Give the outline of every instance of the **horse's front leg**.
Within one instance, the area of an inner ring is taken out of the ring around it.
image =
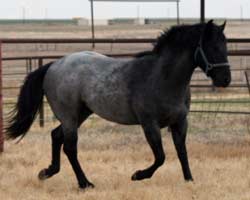
[[[186,142],[186,139],[187,129],[188,125],[186,117],[185,119],[175,124],[170,126],[172,133],[172,135],[176,150],[182,167],[184,177],[186,181],[191,181],[193,180],[191,172],[189,166],[188,158],[187,154],[185,140]]]
[[[156,122],[152,120],[148,120],[144,122],[143,121],[142,125],[146,138],[153,152],[155,159],[154,163],[149,167],[147,169],[141,170],[136,171],[132,177],[132,180],[141,180],[146,178],[150,178],[154,173],[157,169],[159,167],[163,164],[165,159],[165,155],[163,150],[161,136],[160,128]]]
[[[60,159],[61,145],[62,147],[64,137],[63,136],[62,128],[63,127],[59,126],[51,132],[52,144],[52,160],[51,164],[48,168],[41,170],[38,176],[40,180],[44,180],[51,177],[57,173],[59,172],[60,168]]]

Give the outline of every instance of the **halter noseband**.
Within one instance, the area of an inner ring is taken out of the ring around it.
[[[219,63],[214,63],[214,64],[209,62],[205,53],[202,47],[202,37],[201,37],[198,45],[195,51],[194,58],[196,63],[197,63],[197,59],[199,52],[201,55],[201,57],[204,62],[206,66],[205,67],[205,72],[208,77],[208,72],[214,68],[221,67],[230,66],[229,62]]]

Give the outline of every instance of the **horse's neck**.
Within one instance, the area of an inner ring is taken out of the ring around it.
[[[162,63],[161,70],[165,79],[163,76],[163,82],[162,80],[163,88],[165,83],[167,87],[168,86],[171,85],[174,89],[176,93],[176,95],[182,95],[184,90],[185,92],[189,86],[190,81],[193,73],[194,71],[194,65],[193,54],[191,51],[187,51],[183,50],[183,52],[175,53],[171,53],[167,56],[163,57],[161,63]]]

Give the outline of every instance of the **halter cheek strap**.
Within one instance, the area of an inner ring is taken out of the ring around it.
[[[208,77],[208,72],[214,68],[229,66],[228,67],[230,66],[229,62],[219,63],[211,63],[209,62],[203,49],[201,43],[201,38],[200,41],[197,48],[196,48],[194,56],[195,61],[197,64],[197,59],[200,52],[201,58],[205,64],[205,72]]]

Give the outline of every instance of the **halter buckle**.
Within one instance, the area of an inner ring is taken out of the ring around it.
[[[209,62],[204,51],[200,42],[199,43],[195,51],[194,57],[196,64],[197,62],[198,53],[200,53],[203,61],[204,61],[205,65],[206,66],[204,72],[205,70],[205,72],[208,77],[208,72],[214,68],[217,67],[221,67],[230,66],[229,62],[219,63],[217,63],[213,64]]]

